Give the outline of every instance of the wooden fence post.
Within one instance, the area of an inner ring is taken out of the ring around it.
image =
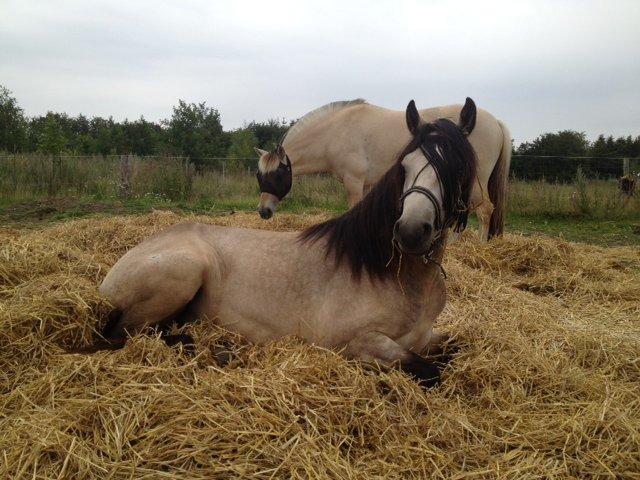
[[[119,195],[121,198],[126,199],[130,197],[131,193],[132,165],[132,155],[122,155],[120,158],[120,174]]]
[[[623,176],[627,176],[630,172],[630,159],[628,158],[623,158]]]
[[[190,162],[189,158],[184,160],[185,169],[186,183],[185,199],[190,199],[193,189],[193,183],[195,175],[195,165]]]

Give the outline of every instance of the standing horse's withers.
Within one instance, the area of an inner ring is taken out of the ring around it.
[[[291,127],[278,148],[272,152],[258,150],[258,179],[261,185],[261,195],[258,209],[262,218],[271,218],[279,203],[290,190],[292,177],[309,173],[328,172],[341,179],[345,187],[349,207],[353,207],[375,184],[392,165],[399,152],[411,138],[405,127],[403,112],[391,110],[366,103],[363,99],[331,103],[306,114]],[[506,200],[506,187],[511,157],[511,136],[506,126],[487,111],[478,109],[476,126],[468,138],[478,158],[477,180],[474,184],[471,196],[471,209],[476,212],[479,222],[479,237],[484,241],[503,232]],[[458,119],[463,105],[451,105],[420,110],[420,117],[428,122],[441,118]],[[262,182],[268,182],[278,190],[277,195],[262,188]],[[288,162],[290,167],[288,175],[277,169]]]
[[[399,362],[401,368],[427,385],[432,385],[440,378],[436,366],[415,353],[438,345],[441,338],[433,333],[433,323],[445,304],[445,289],[440,266],[445,247],[446,232],[454,225],[465,226],[476,165],[474,151],[465,136],[475,124],[476,107],[470,100],[461,113],[460,125],[444,119],[424,124],[412,101],[407,108],[406,123],[413,136],[398,160],[361,202],[341,216],[295,234],[184,223],[154,235],[125,254],[105,277],[100,290],[118,310],[120,316],[104,330],[105,343],[95,345],[95,349],[121,347],[129,334],[164,323],[196,318],[212,321],[258,344],[289,335],[298,335],[310,343],[343,350],[346,357],[389,364]]]

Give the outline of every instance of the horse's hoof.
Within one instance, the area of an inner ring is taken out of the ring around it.
[[[183,350],[187,355],[192,356],[196,354],[195,347],[195,342],[192,336],[187,334],[178,334],[176,335],[167,335],[161,337],[167,346],[172,347],[177,345],[181,345]]]

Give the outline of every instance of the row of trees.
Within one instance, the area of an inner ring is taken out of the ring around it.
[[[524,142],[514,150],[515,154],[531,156],[558,156],[581,157],[597,157],[601,158],[614,157],[622,157],[635,158],[640,157],[640,136],[618,137],[599,135],[594,142],[589,142],[584,133],[570,130],[566,130],[555,133],[544,133],[531,142]]]
[[[180,99],[170,118],[159,122],[151,122],[142,117],[138,120],[118,122],[111,118],[94,117],[90,119],[82,115],[72,117],[64,113],[49,112],[44,116],[27,117],[10,91],[0,85],[0,151],[17,152],[39,152],[51,154],[69,153],[81,155],[100,155],[119,154],[183,156],[191,158],[195,163],[216,163],[211,157],[222,157],[240,160],[255,157],[254,147],[270,149],[278,143],[291,123],[281,120],[273,119],[266,122],[252,122],[237,130],[224,131],[220,119],[220,112],[204,103],[186,103]]]
[[[82,155],[109,154],[164,155],[189,157],[196,163],[211,163],[210,157],[223,157],[235,159],[254,158],[253,147],[270,149],[280,140],[291,123],[283,120],[271,120],[262,123],[252,122],[239,129],[227,132],[222,129],[219,111],[202,103],[186,103],[180,99],[170,118],[159,122],[146,121],[142,116],[139,120],[118,122],[110,118],[95,117],[90,119],[82,115],[71,117],[64,113],[49,112],[44,116],[27,117],[10,91],[0,85],[0,151],[17,152],[40,152],[54,154],[65,152]],[[582,156],[605,157],[640,157],[640,136],[615,138],[601,135],[593,142],[589,142],[584,133],[568,130],[555,133],[544,133],[531,142],[524,142],[514,150],[515,154],[530,156],[546,156],[571,157]]]

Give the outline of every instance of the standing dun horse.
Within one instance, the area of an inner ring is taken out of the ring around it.
[[[445,304],[445,287],[440,266],[445,248],[447,231],[454,225],[465,226],[476,165],[475,153],[466,137],[475,125],[476,107],[470,99],[460,113],[459,125],[446,118],[424,123],[412,100],[406,110],[406,120],[411,136],[404,150],[383,177],[360,202],[342,216],[310,227],[302,232],[279,232],[222,227],[195,223],[177,225],[152,236],[125,254],[110,270],[99,289],[116,308],[115,320],[105,327],[104,340],[86,351],[124,346],[127,336],[145,328],[196,318],[217,323],[255,343],[262,343],[294,334],[313,344],[342,350],[345,357],[396,365],[428,387],[440,380],[437,366],[417,354],[438,346],[442,338],[433,332],[433,323]]]
[[[393,160],[410,138],[405,128],[402,112],[390,110],[369,104],[362,99],[331,103],[306,114],[289,129],[281,144],[272,152],[256,149],[259,156],[257,175],[261,193],[259,207],[260,216],[266,219],[273,215],[279,202],[290,192],[292,176],[321,172],[329,172],[341,179],[346,190],[349,207],[353,207],[393,164]],[[478,157],[477,177],[471,193],[471,209],[476,211],[479,222],[479,235],[482,242],[503,232],[507,181],[511,156],[511,137],[505,125],[488,112],[480,109],[477,113],[477,125],[468,138]],[[457,119],[463,107],[458,104],[421,110],[421,117],[427,121],[443,118]]]

